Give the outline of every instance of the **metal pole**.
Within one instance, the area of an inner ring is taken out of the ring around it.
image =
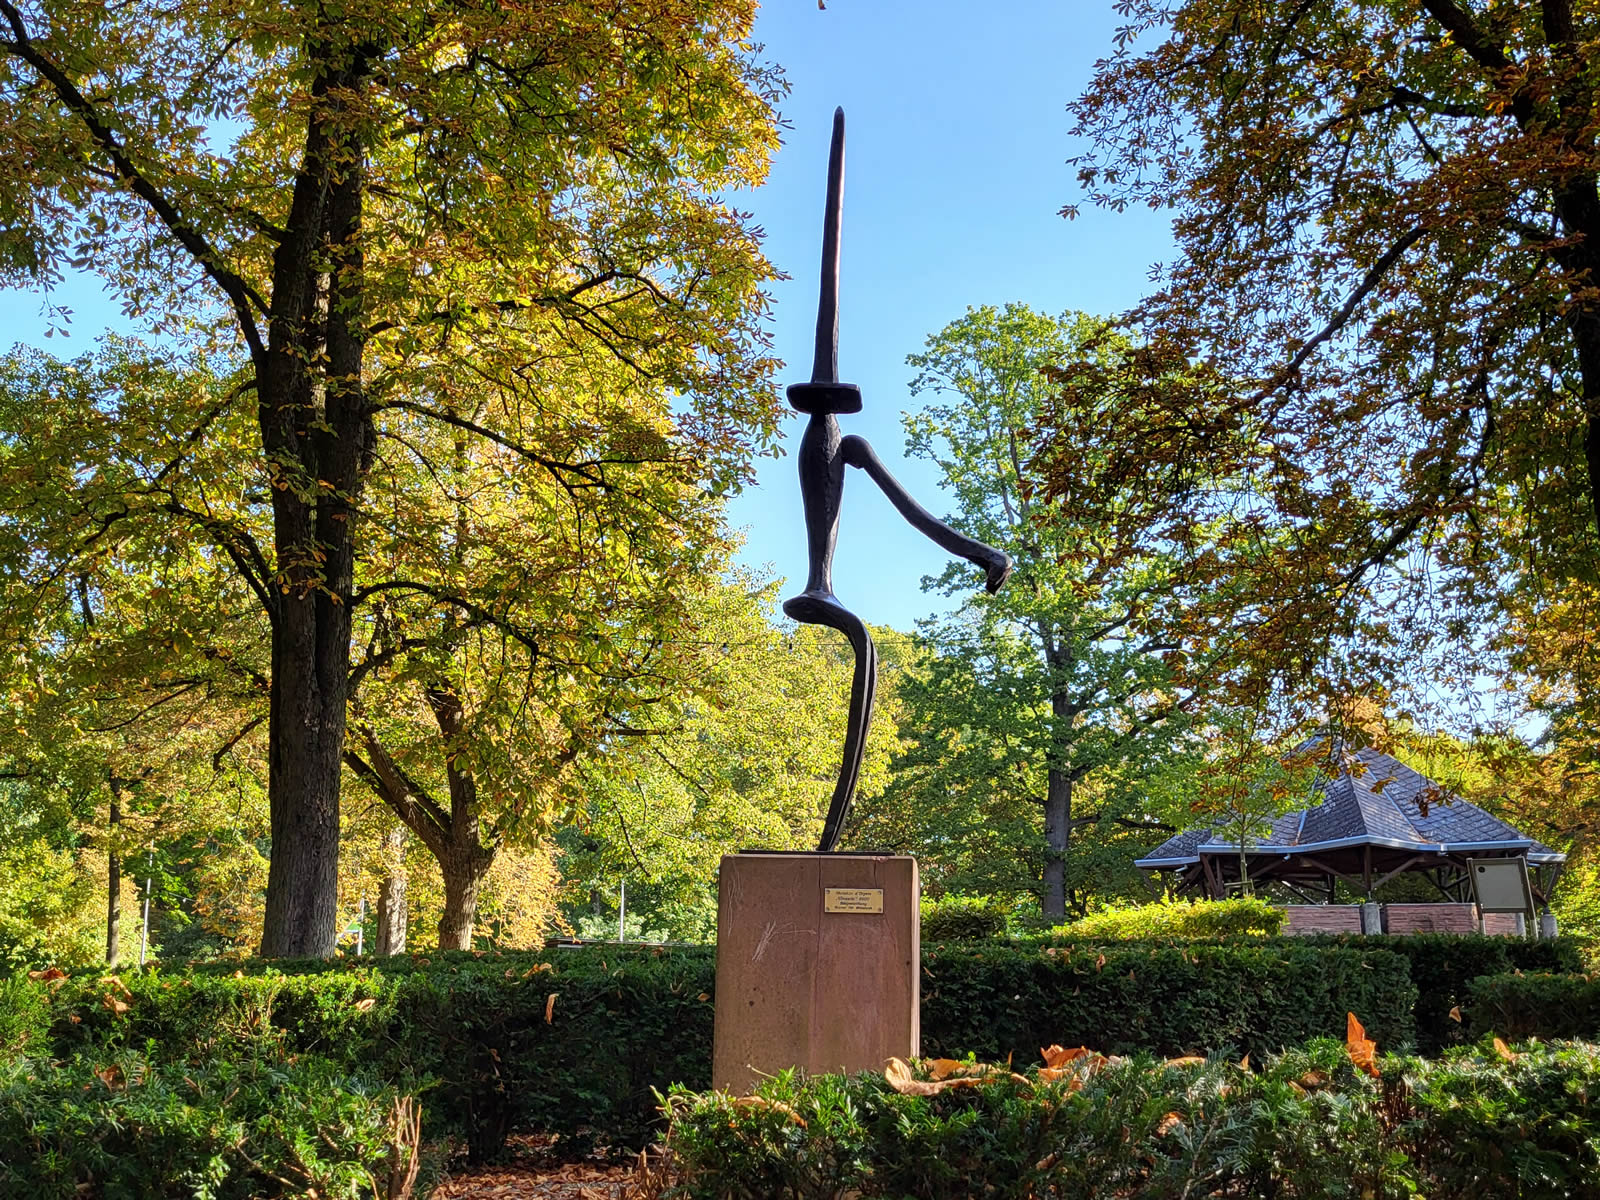
[[[362,957],[364,948],[364,922],[366,911],[366,903],[363,895],[359,902],[359,910],[358,923],[356,928],[357,936],[356,957]]]
[[[620,944],[625,941],[626,889],[626,883],[625,878],[621,880],[620,889],[619,912],[619,929],[618,940]]]
[[[153,843],[149,849],[147,857],[147,878],[145,882],[139,964],[141,968],[145,965],[148,940],[151,892],[153,881]]]

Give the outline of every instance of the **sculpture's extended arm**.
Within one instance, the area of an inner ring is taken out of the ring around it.
[[[842,439],[841,454],[847,464],[862,469],[879,487],[908,523],[942,548],[983,568],[986,573],[986,588],[991,593],[997,592],[1011,573],[1012,561],[1004,552],[961,534],[923,508],[892,475],[866,440],[855,434]]]

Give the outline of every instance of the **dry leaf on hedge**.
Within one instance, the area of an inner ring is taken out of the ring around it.
[[[1182,1117],[1174,1110],[1164,1115],[1155,1130],[1156,1136],[1164,1136],[1183,1124]]]
[[[1347,1013],[1347,1054],[1354,1065],[1376,1078],[1381,1074],[1376,1061],[1376,1043],[1367,1037],[1363,1026],[1353,1013]]]
[[[364,1012],[370,1011],[376,1004],[376,998],[365,998],[355,1002],[354,1006],[357,1011]]]
[[[116,1089],[122,1087],[124,1083],[123,1073],[120,1067],[114,1064],[109,1066],[95,1068],[94,1073],[109,1088]]]
[[[1058,1044],[1053,1044],[1049,1047],[1042,1048],[1040,1054],[1048,1068],[1059,1068],[1080,1058],[1094,1055],[1099,1056],[1082,1046],[1070,1049],[1063,1048]]]
[[[1313,1070],[1307,1072],[1293,1082],[1292,1086],[1303,1092],[1313,1091],[1325,1086],[1328,1082],[1328,1076],[1321,1071]]]
[[[1250,1056],[1247,1052],[1238,1064],[1240,1069],[1248,1072],[1250,1069]]]
[[[1095,968],[1097,972],[1103,969],[1106,961],[1106,957],[1103,953],[1098,955],[1095,961]]]
[[[48,983],[67,978],[66,971],[53,966],[43,970],[32,970],[27,973],[29,979]]]
[[[551,963],[542,962],[533,965],[522,973],[522,978],[528,978],[537,973],[550,972],[554,969]]]
[[[1505,1062],[1514,1062],[1518,1057],[1501,1038],[1497,1036],[1493,1040],[1492,1044],[1496,1054]]]
[[[1204,1066],[1207,1060],[1203,1056],[1188,1055],[1171,1058],[1167,1060],[1165,1065],[1169,1067],[1179,1067]]]
[[[1463,1020],[1460,1007],[1455,1005],[1449,1012],[1449,1017],[1453,1020],[1459,1023]]]
[[[903,1095],[930,1096],[938,1094],[946,1086],[941,1082],[918,1080],[914,1078],[910,1064],[897,1057],[892,1057],[887,1062],[882,1074],[893,1090]]]
[[[103,1006],[116,1015],[121,1015],[130,1011],[131,1006],[108,992],[104,994],[102,1000]]]
[[[558,993],[552,993],[548,995],[545,1007],[545,1019],[547,1024],[553,1024],[553,1012]]]

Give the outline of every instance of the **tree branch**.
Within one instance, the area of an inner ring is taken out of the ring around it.
[[[222,256],[194,226],[185,220],[170,201],[132,161],[124,147],[93,105],[61,69],[39,52],[29,36],[18,9],[8,0],[0,0],[0,13],[11,27],[14,41],[0,41],[0,47],[24,61],[49,83],[59,98],[76,114],[110,159],[119,177],[153,209],[159,219],[228,297],[253,359],[262,360],[265,350],[251,305],[264,314],[269,306],[240,276],[223,264]]]

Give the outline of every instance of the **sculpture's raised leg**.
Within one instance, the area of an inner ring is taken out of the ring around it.
[[[825,625],[844,632],[851,644],[855,661],[842,766],[828,811],[818,849],[824,853],[834,850],[842,834],[855,789],[864,752],[875,692],[877,661],[875,646],[864,623],[840,604],[832,595],[807,592],[784,602],[784,613],[798,622]]]
[[[923,508],[891,474],[866,439],[851,434],[842,439],[840,451],[846,463],[864,470],[911,525],[948,552],[982,567],[986,573],[986,590],[991,594],[997,593],[1012,573],[1012,560],[1004,552],[961,534]]]

